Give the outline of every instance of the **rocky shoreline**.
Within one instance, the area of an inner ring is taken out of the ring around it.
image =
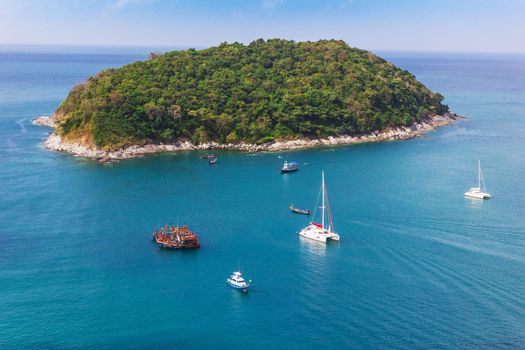
[[[42,116],[32,120],[32,124],[42,126],[53,128],[57,127],[56,126],[55,119],[52,117],[54,116]]]
[[[433,115],[409,126],[392,128],[387,130],[373,132],[365,135],[343,136],[329,137],[325,139],[303,139],[271,142],[263,144],[236,143],[222,144],[213,142],[195,145],[188,141],[182,141],[172,144],[163,144],[133,145],[114,151],[106,151],[98,149],[94,149],[75,143],[67,143],[56,132],[52,133],[43,144],[48,149],[70,153],[76,156],[91,158],[103,162],[109,162],[133,158],[151,154],[170,152],[221,149],[237,150],[247,152],[278,151],[300,149],[336,145],[345,145],[383,141],[406,140],[421,136],[427,132],[464,118],[451,112],[443,115]],[[34,120],[32,124],[56,128],[55,120],[51,117],[40,117]]]

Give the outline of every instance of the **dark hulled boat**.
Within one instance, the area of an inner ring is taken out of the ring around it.
[[[307,210],[294,207],[293,204],[289,206],[290,211],[294,212],[295,213],[306,215],[310,215],[311,214],[310,210]]]
[[[211,154],[205,154],[207,155],[203,155],[202,154],[201,159],[205,159],[209,160],[217,158],[215,155]]]

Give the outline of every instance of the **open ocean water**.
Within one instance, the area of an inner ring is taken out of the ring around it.
[[[279,153],[253,154],[220,151],[217,166],[210,166],[195,153],[153,156],[106,165],[41,148],[50,129],[31,125],[31,119],[52,112],[72,87],[102,69],[125,65],[146,55],[102,54],[0,53],[0,349],[385,349],[471,349],[525,349],[525,56],[387,53],[383,56],[411,72],[432,89],[443,94],[452,110],[468,118],[415,140]],[[319,188],[321,170],[325,171],[335,225],[343,240],[339,243],[324,245],[300,239],[296,232],[307,224],[308,218],[288,213],[287,204],[313,209]],[[201,236],[202,249],[194,251],[160,251],[151,241],[151,230],[166,223],[186,223]],[[476,181],[476,161],[480,158],[491,200],[483,202],[464,198],[462,193]],[[247,296],[226,286],[225,280],[237,265],[255,283]],[[285,159],[300,161],[301,171],[283,176],[278,170]]]

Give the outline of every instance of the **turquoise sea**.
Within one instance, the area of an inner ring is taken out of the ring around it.
[[[415,140],[279,153],[251,154],[220,152],[217,166],[210,166],[195,153],[153,156],[108,165],[45,150],[41,146],[50,129],[33,126],[30,119],[52,112],[72,87],[102,69],[121,66],[147,55],[116,53],[15,53],[0,53],[0,349],[512,349],[525,347],[525,56],[449,54],[383,53],[384,57],[411,72],[432,89],[442,93],[452,110],[468,118]],[[300,239],[296,232],[307,224],[307,217],[290,214],[287,207],[290,203],[313,210],[324,169],[335,225],[343,240],[338,244],[323,245]],[[201,250],[168,252],[159,249],[151,242],[151,230],[166,223],[186,223],[201,236]],[[476,161],[480,158],[491,200],[483,202],[464,198],[462,193],[476,181]],[[254,281],[253,288],[246,296],[226,286],[225,280],[237,265]],[[283,176],[278,170],[285,159],[300,161],[301,171]]]

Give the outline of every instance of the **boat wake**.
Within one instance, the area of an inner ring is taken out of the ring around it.
[[[17,120],[16,123],[19,127],[21,131],[15,134],[10,137],[6,138],[6,144],[9,148],[16,149],[17,147],[17,142],[15,142],[15,139],[21,136],[26,133],[27,133],[27,130],[24,124],[27,119],[28,118],[24,118]]]
[[[401,235],[409,236],[439,243],[469,252],[491,256],[525,264],[525,258],[520,252],[524,247],[520,244],[521,232],[509,226],[503,234],[500,226],[487,226],[469,225],[461,221],[444,223],[439,220],[433,220],[429,218],[405,218],[411,222],[410,228],[401,223],[384,222],[371,220],[364,222],[355,221],[355,225],[364,226],[381,230],[386,230]],[[468,234],[464,235],[455,234],[459,230]]]
[[[452,138],[464,136],[479,136],[481,135],[479,130],[470,130],[463,127],[458,127],[453,130],[445,133],[440,137],[445,138]]]
[[[521,255],[505,253],[501,251],[493,249],[483,247],[479,245],[475,245],[468,242],[462,242],[462,238],[458,236],[450,238],[456,238],[455,240],[437,237],[435,236],[433,237],[428,237],[427,239],[443,244],[464,250],[471,252],[476,253],[487,255],[525,264],[525,259]]]
[[[20,131],[19,135],[23,134],[27,132],[27,130],[24,124],[24,123],[27,119],[28,118],[23,118],[21,119],[16,122],[19,126],[21,130],[21,133]]]

